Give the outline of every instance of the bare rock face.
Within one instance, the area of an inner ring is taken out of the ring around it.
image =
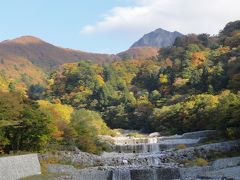
[[[163,29],[159,28],[160,29],[156,29],[156,30],[145,35],[139,40],[132,45],[131,48],[138,47],[142,47],[146,46],[155,47],[164,48],[173,45],[174,42],[176,38],[181,36],[184,35],[176,31],[172,32],[167,31]]]

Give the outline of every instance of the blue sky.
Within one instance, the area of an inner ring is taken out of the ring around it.
[[[239,0],[145,0],[55,0],[2,0],[0,8],[0,21],[1,25],[0,32],[0,40],[12,39],[19,36],[26,35],[31,35],[36,36],[53,44],[64,47],[86,51],[106,53],[116,53],[127,49],[130,45],[144,34],[161,27],[162,28],[172,31],[176,30],[186,34],[192,32],[197,33],[206,32],[212,34],[217,34],[220,29],[222,29],[227,22],[240,19],[240,13],[239,9],[240,5]]]

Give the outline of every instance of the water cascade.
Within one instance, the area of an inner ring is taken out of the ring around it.
[[[114,169],[112,175],[112,180],[131,180],[131,178],[130,169],[122,168],[118,168],[120,169]]]
[[[160,137],[156,138],[149,137],[143,138],[131,138],[127,137],[115,138],[114,141],[114,151],[120,153],[156,153],[161,151],[164,150],[177,147],[180,144],[184,144],[187,146],[191,146],[197,144],[201,139],[202,138],[189,139],[185,139],[180,136],[181,137],[173,138],[164,138]]]

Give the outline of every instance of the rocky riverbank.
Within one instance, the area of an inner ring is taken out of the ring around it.
[[[209,161],[216,154],[225,154],[231,152],[240,152],[240,140],[230,141],[208,144],[200,144],[201,140],[214,132],[206,131],[206,133],[202,132],[187,133],[187,134],[165,137],[153,137],[158,139],[153,144],[162,144],[171,145],[164,149],[159,149],[155,152],[146,152],[124,153],[116,151],[111,153],[104,153],[99,156],[77,151],[61,151],[54,155],[60,160],[79,167],[86,167],[82,169],[78,169],[70,165],[51,164],[48,168],[49,172],[54,173],[63,173],[68,175],[60,177],[59,179],[94,180],[102,180],[106,179],[119,180],[139,180],[178,179],[213,179],[216,177],[228,177],[236,180],[240,163],[240,157],[236,157]],[[128,141],[131,150],[137,146],[134,145],[145,146],[151,144],[147,138],[147,137],[141,139],[139,138],[132,139],[126,138],[124,143],[124,138],[121,138],[121,142],[115,142],[115,144],[125,146],[125,141]],[[192,144],[185,143],[189,139],[190,141],[194,139],[199,141]],[[182,149],[177,148],[178,145],[184,145]],[[203,163],[193,163],[198,160],[203,161]],[[46,158],[50,154],[43,156],[39,158]],[[230,175],[232,171],[234,175]]]
[[[169,167],[165,166],[146,166],[126,167],[108,166],[88,168],[80,170],[75,169],[73,166],[63,165],[49,165],[49,171],[53,173],[66,173],[70,175],[59,177],[58,179],[88,180],[106,180],[110,179],[115,180],[162,180],[179,179],[183,180],[190,179],[188,180],[203,179],[210,179],[214,180],[219,179],[219,180],[224,179],[238,180],[240,176],[240,157],[234,157],[232,158],[227,158],[221,159],[214,161],[207,166],[201,167],[203,166],[185,167],[179,167],[170,165]]]

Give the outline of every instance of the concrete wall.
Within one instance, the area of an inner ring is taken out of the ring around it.
[[[16,156],[4,157],[0,158],[0,180],[16,180],[24,177],[41,174],[41,169],[37,154],[29,154],[27,155],[22,155]]]

